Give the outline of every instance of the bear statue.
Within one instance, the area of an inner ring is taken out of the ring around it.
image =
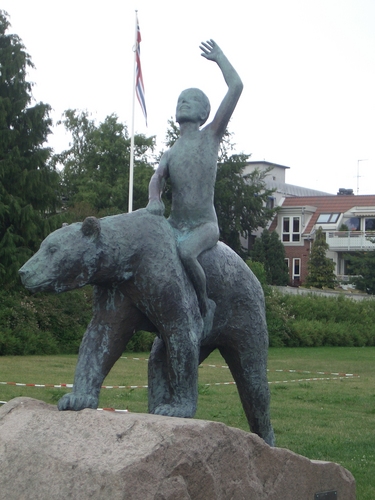
[[[263,292],[259,282],[248,267],[237,254],[221,242],[200,255],[199,260],[206,274],[208,297],[217,303],[212,330],[203,336],[203,324],[196,295],[178,256],[175,237],[166,218],[149,213],[145,208],[134,212],[101,218],[89,217],[83,222],[67,225],[53,232],[43,241],[39,250],[19,271],[24,287],[33,292],[41,291],[60,293],[90,284],[94,286],[93,317],[83,337],[79,352],[72,393],[64,395],[58,403],[59,410],[80,410],[86,408],[97,408],[100,389],[105,378],[135,332],[139,330],[153,331],[157,334],[149,359],[149,412],[156,414],[181,417],[193,417],[196,411],[198,392],[198,366],[214,349],[218,349],[227,363],[235,381],[250,428],[270,445],[274,445],[274,436],[270,420],[270,398],[266,372],[268,341]]]

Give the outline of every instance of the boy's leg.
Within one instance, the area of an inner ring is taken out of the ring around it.
[[[200,226],[189,232],[187,236],[178,241],[178,247],[179,255],[187,274],[191,280],[197,295],[200,311],[203,319],[209,314],[213,304],[211,304],[207,296],[206,283],[206,277],[204,271],[197,258],[202,252],[211,248],[217,243],[219,237],[219,233],[217,225],[212,223],[208,223]]]

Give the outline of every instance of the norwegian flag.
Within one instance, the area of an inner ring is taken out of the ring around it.
[[[146,127],[147,125],[147,113],[145,101],[145,94],[143,80],[141,65],[140,56],[140,48],[141,36],[138,19],[137,15],[137,32],[136,55],[136,94],[146,121]]]

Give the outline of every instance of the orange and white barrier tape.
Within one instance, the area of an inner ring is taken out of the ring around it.
[[[121,413],[129,413],[129,411],[127,409],[123,410],[122,409],[106,408],[97,408],[98,411],[105,411]]]
[[[8,385],[26,387],[50,388],[72,388],[74,384],[30,384],[26,383],[6,382],[0,382],[0,385]]]
[[[317,372],[302,370],[287,370],[277,369],[275,370],[266,370],[269,372],[276,372],[281,373],[279,372],[290,373],[304,373],[309,374],[328,375],[332,375],[337,377],[348,378],[352,377],[355,378],[359,378],[359,375],[350,373],[333,372],[317,371]]]
[[[129,411],[127,409],[123,410],[122,409],[106,408],[97,408],[98,411],[107,411],[112,412],[125,413],[129,413]],[[6,404],[9,402],[5,401],[0,401],[0,404]]]
[[[306,373],[310,374],[312,373],[324,375],[332,375],[332,377],[316,377],[279,381],[281,380],[273,381],[269,381],[268,384],[281,384],[303,382],[308,382],[328,380],[341,380],[353,378],[359,378],[359,375],[349,373],[329,372],[317,372],[294,370],[271,370],[274,372],[301,373]],[[27,387],[50,388],[73,388],[73,384],[32,384],[9,382],[0,382],[0,385],[7,385]],[[112,385],[110,386],[102,386],[103,389],[134,389],[143,388],[147,389],[149,385],[135,385],[121,386]],[[236,385],[236,381],[226,382],[210,383],[202,384],[206,387],[213,386],[221,386]],[[128,410],[124,410],[111,408],[98,408],[97,411],[109,411],[121,413],[128,413]],[[212,367],[229,368],[221,365],[207,365],[206,366]],[[6,401],[0,401],[0,405],[8,403]],[[138,361],[139,358],[132,358]]]
[[[318,372],[304,370],[286,369],[276,369],[272,370],[267,368],[267,372],[288,373],[304,373],[308,374],[327,375],[333,375],[333,376],[346,378],[347,377],[360,377],[356,374],[338,372],[316,371]],[[205,364],[203,363],[198,366],[203,367],[218,368],[229,369],[228,365],[223,365]],[[148,358],[128,357],[121,357],[121,359],[131,360],[138,361],[144,361],[148,362],[149,360]]]
[[[6,385],[26,387],[47,388],[73,388],[73,384],[66,383],[58,384],[33,384],[27,383],[5,382],[0,382],[0,385]],[[121,385],[110,385],[106,386],[104,385],[100,387],[103,389],[126,389],[145,388],[149,387],[146,385],[127,385],[129,386]]]
[[[325,374],[332,375],[332,377],[316,377],[277,381],[269,381],[268,384],[276,384],[294,382],[319,381],[324,380],[333,380],[355,378],[359,378],[359,375],[354,374],[319,372],[315,372],[318,374]],[[0,385],[7,385],[27,387],[48,388],[73,388],[73,384],[30,384],[10,382],[0,382]],[[147,389],[149,385],[102,385],[101,389],[137,389],[142,388]],[[229,382],[207,383],[202,385],[207,386],[235,385],[234,380]],[[297,372],[294,370],[275,370],[280,372],[282,371],[292,373]],[[312,372],[301,372],[304,373],[314,373]]]

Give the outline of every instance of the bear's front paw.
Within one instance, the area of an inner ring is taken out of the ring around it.
[[[87,408],[97,409],[98,405],[98,398],[91,395],[73,393],[69,393],[64,395],[58,402],[58,409],[61,411],[69,410],[78,411]]]

